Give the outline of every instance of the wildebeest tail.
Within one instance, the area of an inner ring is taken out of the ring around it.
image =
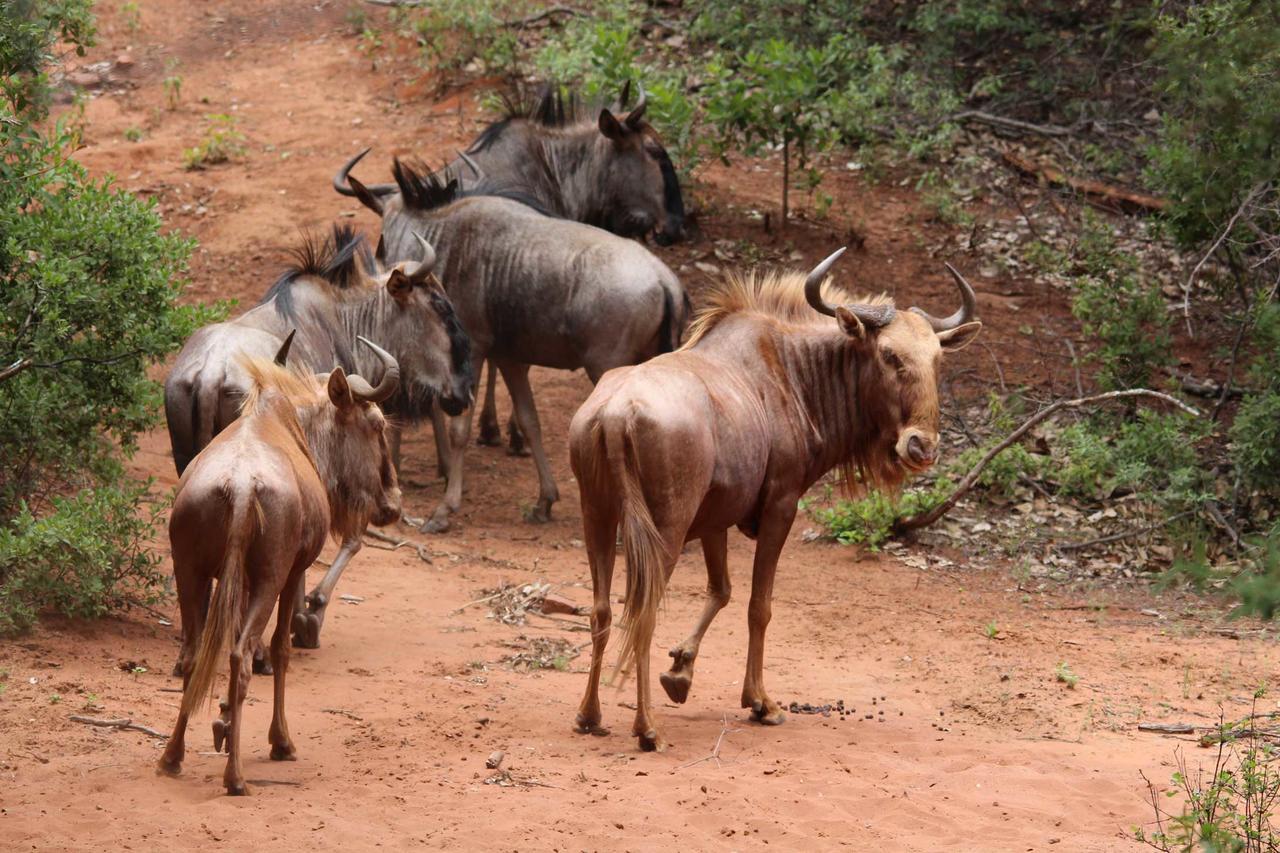
[[[232,506],[226,545],[216,591],[209,609],[193,671],[185,687],[180,711],[186,715],[208,702],[220,658],[238,637],[242,629],[243,612],[242,603],[245,589],[246,557],[254,528],[260,521],[262,512],[255,495],[251,490],[247,493],[232,493],[227,496]]]
[[[175,380],[166,383],[164,390],[164,402],[167,426],[171,441],[172,452],[177,473],[181,476],[196,453],[194,429],[194,422],[196,402],[190,384]]]
[[[606,431],[607,451],[615,479],[621,491],[622,544],[627,567],[627,580],[622,623],[622,637],[615,675],[627,672],[640,654],[647,654],[656,623],[657,613],[666,585],[668,556],[666,544],[658,530],[644,496],[640,481],[639,459],[634,444],[634,417],[627,417],[625,424]]]
[[[221,408],[220,401],[221,388],[219,382],[204,382],[197,379],[191,390],[192,419],[194,430],[194,444],[192,451],[192,457],[209,444],[223,425],[218,423]]]
[[[669,287],[663,287],[664,307],[662,325],[660,332],[660,353],[673,352],[679,347],[691,308],[687,294]]]

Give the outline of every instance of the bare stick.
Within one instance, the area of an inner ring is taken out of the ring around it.
[[[562,15],[574,17],[584,14],[578,10],[564,6],[555,6],[519,19],[502,22],[503,26],[521,28],[552,18],[557,15]]]
[[[101,719],[78,715],[72,715],[68,718],[74,722],[86,724],[97,727],[139,731],[150,736],[163,739],[167,739],[169,735],[157,731],[144,725],[133,723],[129,718],[113,719]]]
[[[33,362],[28,358],[23,358],[18,360],[6,367],[0,369],[0,381],[3,381],[19,374],[31,366]]]
[[[712,751],[709,755],[703,757],[679,766],[677,769],[683,769],[708,761],[715,760],[717,767],[721,766],[720,752],[726,735],[741,731],[741,729],[731,728],[727,722],[727,712],[723,717],[722,724],[722,728]]]
[[[433,565],[433,560],[429,551],[425,545],[401,538],[397,538],[373,529],[366,529],[364,533],[365,536],[378,541],[389,543],[392,547],[386,548],[368,543],[373,547],[383,550],[395,551],[403,547],[411,547],[415,549],[419,558],[428,563]]]
[[[1057,401],[1029,418],[1002,441],[985,454],[961,480],[950,496],[940,504],[927,512],[898,519],[894,522],[893,531],[898,534],[930,525],[947,513],[971,489],[986,466],[998,455],[1021,438],[1037,424],[1064,409],[1073,409],[1117,399],[1147,397],[1164,401],[1194,416],[1202,415],[1198,410],[1165,393],[1144,389],[1132,389],[1111,392],[1069,400]]]
[[[1054,137],[1066,136],[1073,132],[1073,128],[1053,125],[1040,125],[976,110],[968,110],[949,116],[948,121],[954,122],[973,121],[1001,128],[1045,136]]]
[[[1264,181],[1255,185],[1246,196],[1221,232],[1197,263],[1190,273],[1186,282],[1182,287],[1184,297],[1183,302],[1183,310],[1189,335],[1192,333],[1189,311],[1191,291],[1197,276],[1202,268],[1230,234],[1239,218],[1254,199],[1266,186],[1268,182]]]
[[[1194,511],[1184,511],[1160,522],[1141,528],[1134,529],[1075,543],[1067,543],[1055,546],[1056,550],[1063,552],[1083,550],[1096,545],[1109,543],[1139,536],[1158,530],[1194,513]]]

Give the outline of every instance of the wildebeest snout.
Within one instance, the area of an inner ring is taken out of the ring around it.
[[[908,428],[900,434],[896,449],[898,456],[911,467],[921,468],[926,467],[934,463],[936,459],[937,443],[937,436],[931,436],[916,428]]]

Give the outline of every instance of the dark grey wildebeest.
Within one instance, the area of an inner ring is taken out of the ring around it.
[[[445,292],[433,274],[434,253],[419,243],[417,258],[380,271],[362,239],[351,227],[339,226],[326,239],[308,238],[295,252],[295,262],[269,289],[259,304],[237,318],[200,329],[184,345],[164,385],[165,409],[177,471],[182,473],[192,458],[237,417],[243,397],[253,387],[240,356],[273,359],[293,329],[297,335],[288,351],[291,364],[318,373],[341,367],[348,372],[378,378],[384,366],[372,350],[354,346],[359,335],[385,346],[399,364],[400,380],[395,394],[382,404],[388,415],[402,423],[422,419],[436,399],[446,412],[460,413],[470,404],[473,386],[470,343]],[[342,571],[361,546],[361,532],[346,537],[331,567],[294,616],[294,644],[315,649],[328,600]],[[398,430],[392,430],[392,452],[398,456]]]
[[[442,182],[457,180],[462,191],[518,193],[556,216],[600,227],[625,237],[642,237],[652,232],[657,243],[667,245],[682,237],[685,215],[681,187],[674,165],[654,128],[644,119],[647,101],[642,89],[633,110],[621,117],[605,106],[597,112],[585,108],[576,97],[555,86],[546,86],[538,99],[522,105],[508,104],[506,115],[486,128],[464,153],[437,173]],[[494,397],[494,372],[491,367],[480,419],[479,443],[496,446],[500,440]],[[368,186],[367,203],[379,211],[400,191],[397,183]],[[347,179],[351,170],[369,149],[348,161],[334,177],[334,189],[348,197],[356,194]],[[524,444],[513,422],[510,429],[512,451],[520,452]],[[622,94],[620,105],[627,101],[629,85]],[[403,259],[393,253],[387,256],[392,262]]]
[[[641,244],[591,226],[550,216],[513,198],[459,192],[456,181],[446,185],[436,176],[396,160],[393,169],[400,192],[382,202],[384,251],[388,257],[407,258],[423,252],[427,243],[436,247],[441,278],[471,339],[477,366],[486,356],[499,368],[512,395],[516,418],[530,443],[539,476],[539,496],[529,520],[546,521],[559,494],[544,450],[528,375],[530,365],[567,369],[583,368],[594,384],[607,369],[639,363],[678,346],[689,315],[689,299],[675,274]],[[462,462],[471,426],[469,413],[449,425],[448,485],[444,499],[422,528],[429,533],[447,529],[449,516],[460,508],[463,479]],[[353,178],[352,186],[366,204],[378,200]]]

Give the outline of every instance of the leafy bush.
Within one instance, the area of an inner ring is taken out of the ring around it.
[[[940,478],[928,489],[908,489],[895,498],[877,490],[853,500],[839,500],[827,506],[809,506],[811,517],[825,528],[827,535],[843,544],[864,544],[874,551],[892,535],[892,527],[897,518],[927,512],[943,501],[954,488],[954,484],[945,478]]]
[[[1134,839],[1164,853],[1183,853],[1195,850],[1241,853],[1274,853],[1280,849],[1280,829],[1272,822],[1276,807],[1280,802],[1280,774],[1275,770],[1276,749],[1259,723],[1270,715],[1256,713],[1258,700],[1265,696],[1265,690],[1260,688],[1254,694],[1253,714],[1237,723],[1220,722],[1217,730],[1206,737],[1209,745],[1216,742],[1217,748],[1211,769],[1191,771],[1181,751],[1175,751],[1177,769],[1172,778],[1170,788],[1163,792],[1166,800],[1182,795],[1181,811],[1175,814],[1161,807],[1161,792],[1148,780],[1149,795],[1155,818],[1153,829],[1134,828]]]
[[[189,170],[196,170],[230,161],[243,156],[245,152],[245,136],[237,129],[238,117],[224,114],[212,114],[207,116],[208,124],[205,136],[198,145],[183,152],[184,167]]]
[[[1157,87],[1164,97],[1163,131],[1150,150],[1150,178],[1174,200],[1169,214],[1175,233],[1186,245],[1193,246],[1213,238],[1225,226],[1252,188],[1280,179],[1280,162],[1275,155],[1276,117],[1280,112],[1280,20],[1273,5],[1245,0],[1214,0],[1205,3],[1173,4],[1157,21],[1153,50],[1154,63],[1161,71]],[[1280,214],[1273,209],[1259,224],[1271,234],[1280,233]]]
[[[697,104],[687,93],[685,70],[648,61],[642,56],[638,14],[632,2],[601,3],[590,18],[580,16],[571,20],[556,34],[551,36],[533,58],[534,66],[543,78],[573,85],[589,101],[612,102],[628,81],[643,84],[648,96],[647,118],[659,132],[677,168],[686,176],[696,169],[704,155]]]
[[[1280,305],[1272,303],[1263,307],[1256,322],[1254,337],[1258,356],[1250,367],[1249,378],[1256,388],[1243,399],[1231,429],[1232,457],[1238,471],[1249,485],[1267,492],[1273,500],[1280,501]]]
[[[132,452],[137,434],[157,421],[159,390],[146,368],[175,348],[214,312],[177,306],[190,241],[160,234],[161,221],[154,205],[114,189],[110,180],[94,180],[71,157],[78,133],[71,120],[46,123],[47,79],[43,70],[56,37],[82,48],[92,36],[88,0],[16,3],[1,17],[0,66],[6,73],[3,89],[9,114],[0,121],[0,382],[4,402],[0,412],[0,554],[0,629],[27,626],[39,608],[53,606],[74,614],[96,614],[130,599],[145,599],[159,577],[139,547],[152,528],[140,504],[145,490],[124,478],[117,451]]]
[[[524,6],[507,0],[437,0],[424,8],[408,13],[408,30],[417,38],[424,58],[432,68],[442,72],[445,82],[449,82],[454,74],[475,64],[481,72],[514,78],[519,76],[521,51],[516,28],[506,26],[506,19],[518,16],[515,11]]]
[[[1139,273],[1134,271],[1132,259],[1119,258],[1103,274],[1087,274],[1077,280],[1077,291],[1072,306],[1073,313],[1082,323],[1084,332],[1096,341],[1097,347],[1087,357],[1099,365],[1098,382],[1106,391],[1150,386],[1158,370],[1168,363],[1171,346],[1165,301],[1157,285],[1144,281]]]
[[[150,484],[123,482],[119,485],[86,489],[69,498],[52,497],[47,513],[37,518],[24,502],[7,527],[0,527],[0,634],[29,629],[42,610],[53,610],[70,617],[95,618],[131,605],[155,604],[167,588],[168,577],[160,571],[161,559],[148,546],[162,508],[153,505],[149,511],[143,504]]]

